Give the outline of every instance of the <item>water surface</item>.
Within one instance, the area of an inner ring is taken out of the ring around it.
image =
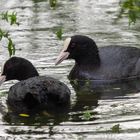
[[[107,0],[99,0],[95,1],[91,0],[72,0],[58,1],[58,4],[55,10],[49,7],[49,1],[45,0],[14,0],[10,1],[0,0],[0,12],[7,11],[16,11],[18,15],[18,19],[20,24],[19,26],[10,26],[8,23],[2,22],[0,24],[4,29],[8,29],[12,38],[15,43],[17,51],[16,52],[16,56],[24,57],[30,60],[34,64],[41,75],[49,75],[62,81],[68,85],[72,93],[71,100],[71,105],[70,112],[66,114],[58,114],[55,116],[49,116],[44,113],[36,115],[30,118],[22,117],[17,116],[11,113],[7,114],[7,108],[6,101],[8,88],[18,81],[14,81],[7,82],[0,87],[0,100],[1,104],[0,113],[0,136],[11,139],[32,139],[30,140],[39,139],[86,139],[102,140],[128,139],[126,140],[140,139],[140,103],[139,82],[131,82],[123,84],[106,87],[103,86],[93,90],[86,85],[81,88],[76,88],[74,89],[67,78],[67,76],[74,63],[73,61],[66,61],[58,66],[54,66],[54,62],[63,45],[63,41],[65,38],[75,34],[80,34],[87,35],[93,38],[99,47],[112,44],[139,47],[140,42],[139,37],[140,39],[140,26],[137,22],[136,26],[128,27],[128,19],[124,18],[115,23],[119,9],[119,1]],[[8,57],[8,53],[5,47],[7,42],[2,39],[0,53],[0,66]],[[61,26],[64,32],[62,41],[58,40],[55,33]],[[120,133],[112,133],[112,127],[118,124],[120,125]],[[92,116],[88,121],[84,116],[88,112]]]

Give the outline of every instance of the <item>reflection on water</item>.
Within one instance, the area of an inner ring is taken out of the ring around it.
[[[110,85],[104,85],[100,86],[88,81],[84,82],[80,81],[74,82],[68,80],[67,76],[73,65],[73,61],[66,61],[56,67],[54,65],[54,61],[56,58],[63,45],[63,41],[58,40],[55,33],[58,28],[62,27],[64,32],[63,40],[67,37],[76,34],[80,34],[87,35],[94,39],[99,47],[102,46],[111,44],[124,45],[139,47],[140,42],[139,23],[129,29],[127,19],[122,19],[116,23],[113,23],[117,15],[119,1],[107,0],[106,1],[102,0],[95,1],[91,0],[71,0],[59,1],[55,11],[51,8],[50,8],[48,0],[14,0],[10,1],[0,0],[0,11],[15,11],[17,12],[20,25],[11,27],[8,23],[2,22],[0,24],[4,29],[8,29],[11,36],[16,46],[16,55],[29,59],[36,67],[41,75],[48,75],[56,78],[64,82],[68,85],[72,92],[71,101],[71,107],[62,113],[54,110],[53,112],[45,111],[40,112],[35,115],[27,117],[22,117],[8,110],[6,103],[7,95],[4,91],[8,91],[9,87],[18,81],[11,81],[4,84],[0,87],[0,104],[1,102],[0,111],[0,131],[2,136],[9,136],[9,139],[17,138],[22,139],[91,139],[97,140],[120,139],[139,139],[140,135],[140,106],[139,81],[130,81],[128,82]],[[1,47],[0,54],[0,65],[9,57],[5,47]],[[114,134],[109,131],[115,124],[120,124],[121,130],[119,134]],[[85,120],[83,116],[87,110],[90,115],[91,115],[89,120]],[[2,40],[1,46],[5,46],[6,41]]]

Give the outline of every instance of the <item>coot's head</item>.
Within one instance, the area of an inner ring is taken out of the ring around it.
[[[38,73],[34,66],[33,67],[32,63],[25,59],[20,57],[11,57],[11,58],[7,60],[3,66],[0,78],[1,83],[2,82],[10,80],[23,80],[27,79],[31,77],[38,76]]]
[[[63,60],[68,59],[74,59],[77,63],[81,64],[82,63],[90,63],[94,62],[95,63],[99,63],[100,60],[99,59],[98,49],[95,42],[90,38],[86,36],[79,35],[75,35],[75,36],[70,37],[72,38],[67,38],[64,43],[64,47],[60,53],[57,59],[56,58],[56,63],[55,63],[56,65],[61,63]]]

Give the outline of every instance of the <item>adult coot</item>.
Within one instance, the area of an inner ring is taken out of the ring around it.
[[[35,111],[38,109],[50,109],[48,110],[54,109],[57,107],[65,107],[69,105],[70,99],[70,91],[68,87],[63,83],[53,78],[45,76],[40,76],[35,68],[32,64],[32,63],[27,60],[23,58],[17,57],[12,57],[5,63],[2,72],[0,79],[1,83],[5,81],[16,79],[21,81],[17,83],[10,88],[8,95],[8,101],[7,101],[9,105],[12,109],[14,111],[22,113],[27,113],[30,111]]]
[[[64,47],[63,49],[56,60],[56,65],[62,62],[63,60],[68,59],[74,59],[75,61],[75,65],[71,71],[69,75],[70,80],[71,79],[76,79],[83,80],[87,79],[102,83],[107,83],[126,80],[134,78],[139,78],[140,74],[140,49],[138,48],[133,47],[129,47],[114,45],[103,47],[97,48],[97,46],[95,42],[90,38],[86,36],[79,35],[75,35],[70,38],[67,38],[64,43]]]

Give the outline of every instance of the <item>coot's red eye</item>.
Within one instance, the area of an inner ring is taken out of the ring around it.
[[[76,43],[72,43],[71,46],[72,48],[76,46]]]

